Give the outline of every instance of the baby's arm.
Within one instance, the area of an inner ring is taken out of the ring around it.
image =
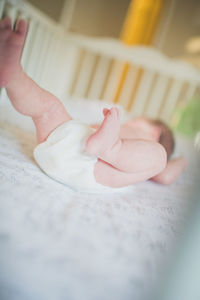
[[[166,168],[159,174],[150,179],[151,180],[161,184],[167,185],[173,183],[178,177],[182,171],[186,168],[187,164],[186,160],[185,159],[180,157],[180,158],[173,159],[168,162]]]
[[[62,103],[53,95],[40,87],[30,78],[26,75],[21,66],[20,61],[23,49],[28,28],[28,25],[26,21],[22,19],[17,22],[14,30],[12,30],[11,20],[8,16],[1,20],[0,21],[0,87],[5,87],[9,98],[16,110],[25,115],[32,117],[36,127],[38,141],[39,143],[45,140],[50,133],[52,131],[61,124],[67,121],[71,118],[66,111]]]

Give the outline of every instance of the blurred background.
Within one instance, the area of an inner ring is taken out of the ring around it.
[[[200,0],[86,0],[27,0],[29,2],[62,26],[67,33],[77,34],[90,39],[91,43],[95,44],[95,38],[101,38],[105,41],[120,41],[127,46],[140,46],[146,49],[143,55],[148,59],[142,58],[145,65],[145,69],[133,63],[122,64],[115,56],[109,60],[101,55],[106,47],[100,44],[95,47],[96,55],[88,49],[80,52],[76,57],[75,78],[70,82],[71,87],[67,93],[71,96],[103,100],[120,104],[134,116],[143,114],[153,118],[160,118],[169,123],[175,128],[190,136],[195,134],[200,127],[199,115],[200,111],[199,102],[199,81],[195,74],[189,75],[190,71],[179,66],[174,66],[168,74],[167,66],[162,63],[155,65],[160,56],[147,49],[157,49],[159,54],[164,54],[171,59],[170,64],[176,59],[189,64],[200,70]],[[120,49],[120,45],[110,44],[110,52],[117,53],[116,48]],[[147,70],[151,70],[150,61],[154,61],[155,72],[150,74]],[[131,55],[139,58],[142,48],[137,53]],[[142,82],[148,92],[140,94],[143,89]],[[75,76],[70,73],[69,78]],[[100,78],[98,73],[102,74]],[[162,64],[164,69],[163,73]]]
[[[62,23],[69,31],[95,37],[103,37],[124,38],[123,31],[125,25],[129,17],[135,20],[139,20],[129,30],[128,34],[131,35],[130,31],[135,29],[139,32],[137,40],[133,39],[128,43],[135,44],[149,44],[157,48],[170,57],[182,58],[190,62],[200,68],[200,0],[161,0],[157,1],[151,0],[100,0],[42,0],[27,0],[56,21]],[[155,22],[150,34],[150,37],[148,41],[141,40],[147,29],[145,25],[151,24],[151,22]],[[142,22],[145,23],[142,27]]]
[[[22,59],[24,70],[40,85],[50,91],[65,102],[70,98],[104,101],[111,104],[113,103],[121,106],[133,117],[144,115],[151,118],[162,120],[186,135],[194,137],[199,130],[200,124],[199,116],[200,110],[200,0],[194,0],[56,0],[26,0],[1,0],[0,5],[0,14],[9,14],[14,21],[21,15],[29,20],[29,31]]]

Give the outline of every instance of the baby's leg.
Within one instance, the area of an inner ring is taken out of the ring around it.
[[[105,118],[99,129],[93,134],[89,138],[86,145],[86,148],[89,153],[96,156],[105,162],[106,162],[122,172],[131,173],[135,176],[140,176],[140,174],[147,179],[156,175],[161,172],[165,168],[166,164],[166,152],[164,148],[159,143],[151,141],[139,139],[120,139],[119,134],[120,130],[119,113],[117,108],[113,108],[110,110],[104,109],[104,114]]]
[[[16,25],[14,30],[12,30],[11,19],[7,17],[0,21],[0,87],[5,87],[9,98],[16,110],[25,115],[32,117],[36,127],[38,141],[39,143],[45,140],[50,133],[52,131],[61,124],[67,121],[71,118],[66,111],[62,103],[54,96],[52,94],[41,88],[30,78],[25,74],[20,63],[20,61],[23,49],[28,28],[28,23],[24,20],[19,20]]]
[[[163,184],[167,185],[173,183],[178,177],[182,171],[186,168],[187,164],[186,160],[185,159],[180,157],[180,158],[173,159],[168,162],[166,168],[159,174],[150,179],[151,180],[161,184]]]
[[[97,182],[103,185],[115,188],[127,186],[133,184],[147,180],[152,177],[153,170],[150,169],[139,172],[130,173],[124,172],[120,170],[115,168],[109,164],[104,161],[100,160],[99,159],[95,166],[94,171],[94,175]]]

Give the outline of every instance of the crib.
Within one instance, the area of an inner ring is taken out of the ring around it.
[[[153,118],[158,118],[169,123],[177,106],[186,103],[195,95],[199,93],[200,72],[193,67],[183,62],[173,60],[166,57],[153,48],[139,47],[140,46],[129,47],[114,39],[91,38],[73,34],[66,33],[61,26],[46,16],[26,2],[22,1],[1,0],[0,5],[0,16],[9,15],[12,19],[14,23],[17,18],[23,17],[29,20],[29,31],[22,59],[22,63],[25,70],[36,82],[44,88],[50,91],[60,98],[65,99],[71,98],[94,99],[120,105],[133,117],[144,115]]]
[[[35,134],[27,129],[29,118],[17,113],[11,106],[4,88],[0,93],[0,271],[0,299],[17,300],[35,299],[40,300],[123,300],[139,300],[150,299],[150,294],[159,287],[158,281],[163,275],[163,263],[169,262],[173,247],[186,221],[187,211],[191,204],[191,197],[195,182],[199,186],[199,156],[195,151],[190,140],[178,136],[176,154],[186,157],[191,165],[175,184],[169,187],[161,186],[149,181],[132,186],[126,193],[104,194],[83,194],[76,192],[44,175],[34,162],[32,153],[36,143]],[[0,16],[9,15],[14,23],[17,17],[23,17],[29,20],[29,31],[22,58],[22,63],[25,70],[39,85],[50,91],[62,100],[68,109],[72,103],[81,103],[81,109],[73,109],[80,121],[86,114],[86,120],[93,118],[93,122],[98,119],[98,109],[106,105],[119,105],[132,117],[143,115],[162,119],[169,123],[177,106],[188,101],[199,92],[200,73],[189,65],[168,59],[154,49],[139,47],[127,47],[118,41],[109,39],[95,39],[66,33],[61,26],[24,1],[0,0]],[[17,116],[23,121],[21,127],[17,124]]]

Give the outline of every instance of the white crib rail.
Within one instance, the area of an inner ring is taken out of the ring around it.
[[[31,77],[43,87],[47,89],[59,97],[65,96],[86,98],[93,99],[100,99],[110,102],[119,103],[134,116],[138,116],[143,114],[155,118],[159,118],[169,122],[174,110],[180,101],[188,101],[194,95],[199,92],[200,72],[191,66],[185,63],[169,59],[154,49],[142,47],[128,47],[116,40],[108,39],[99,39],[89,38],[77,35],[70,35],[65,33],[62,27],[39,11],[31,5],[21,0],[0,0],[0,16],[10,15],[14,23],[17,18],[23,17],[29,20],[29,31],[22,58],[22,63],[25,70]]]
[[[78,36],[71,36],[71,42],[82,49],[81,64],[77,64],[77,70],[75,74],[73,90],[71,90],[71,95],[92,98],[97,95],[98,98],[111,102],[116,102],[120,104],[130,111],[132,115],[137,116],[142,114],[154,118],[159,118],[167,122],[169,122],[174,111],[179,102],[185,102],[190,100],[195,94],[199,94],[200,71],[186,63],[170,59],[166,57],[154,49],[145,47],[128,47],[118,41],[110,39],[94,39]],[[81,82],[83,77],[88,87],[80,91],[77,87],[77,82]],[[121,90],[117,96],[119,84],[121,84]],[[97,91],[95,95],[94,87],[98,87]],[[124,76],[124,68],[128,68]],[[97,63],[94,55],[96,55]],[[120,83],[123,79],[123,84]],[[85,66],[89,66],[89,69]]]

